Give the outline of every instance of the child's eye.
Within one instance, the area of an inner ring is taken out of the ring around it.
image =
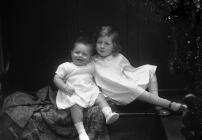
[[[102,44],[102,42],[100,41],[98,41],[97,44]]]
[[[110,43],[105,43],[105,45],[110,45]]]
[[[88,55],[84,53],[81,55],[86,56]]]

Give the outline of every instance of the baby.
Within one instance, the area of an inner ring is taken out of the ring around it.
[[[57,93],[56,100],[56,104],[59,109],[63,109],[70,108],[71,112],[72,119],[79,135],[79,140],[89,140],[89,137],[86,132],[83,123],[83,109],[91,106],[97,103],[100,107],[106,119],[106,124],[110,124],[116,121],[119,117],[119,113],[112,112],[111,108],[106,101],[104,96],[100,92],[99,88],[96,85],[93,78],[94,70],[94,66],[91,62],[91,57],[93,50],[93,46],[89,39],[85,37],[79,37],[75,42],[72,49],[71,54],[72,62],[66,62],[58,66],[56,73],[54,77],[54,83],[59,89]]]

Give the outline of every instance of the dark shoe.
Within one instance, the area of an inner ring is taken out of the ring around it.
[[[179,108],[176,110],[175,111],[171,109],[172,107],[173,102],[170,102],[169,107],[167,107],[171,110],[172,114],[179,115],[183,115],[187,110],[187,105],[185,104],[180,104]]]

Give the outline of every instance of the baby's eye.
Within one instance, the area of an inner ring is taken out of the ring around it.
[[[100,41],[98,41],[97,44],[102,44],[102,42]]]
[[[78,51],[73,52],[76,54],[77,54],[81,53]]]
[[[84,56],[87,56],[87,54],[85,53],[81,54]]]

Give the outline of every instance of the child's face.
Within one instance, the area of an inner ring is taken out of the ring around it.
[[[96,50],[99,55],[103,57],[106,57],[112,54],[113,49],[113,45],[112,38],[109,36],[102,36],[104,37],[99,37],[97,40],[96,46]]]
[[[72,61],[73,63],[78,66],[82,66],[88,64],[90,62],[91,54],[91,50],[90,46],[80,43],[76,43],[78,44],[75,44],[75,46],[72,52],[71,51]]]

